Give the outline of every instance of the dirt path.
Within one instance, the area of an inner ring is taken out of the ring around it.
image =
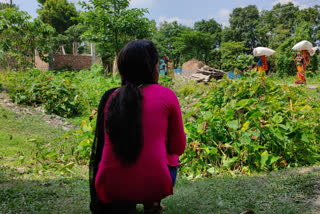
[[[309,84],[305,85],[306,87],[306,88],[310,89],[314,89],[314,90],[318,88],[320,88],[318,85],[307,85]],[[299,85],[295,84],[289,84],[290,87],[296,87]]]
[[[66,122],[66,119],[56,115],[50,115],[46,114],[44,109],[40,108],[42,107],[40,106],[36,108],[30,107],[28,106],[18,105],[12,102],[12,101],[5,92],[0,92],[0,106],[1,106],[6,109],[13,111],[19,114],[40,115],[45,121],[45,122],[51,126],[57,127],[60,126],[66,131],[68,131],[72,130],[76,128],[76,126],[70,123]]]

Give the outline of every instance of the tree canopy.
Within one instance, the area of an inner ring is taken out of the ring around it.
[[[2,10],[8,8],[13,8],[18,9],[18,6],[16,4],[12,4],[12,5],[8,3],[1,3],[0,1],[0,10]]]
[[[129,0],[89,0],[89,3],[83,2],[81,3],[82,7],[85,11],[80,14],[80,20],[87,28],[84,33],[84,37],[91,41],[96,42],[98,46],[98,51],[103,60],[105,65],[113,59],[124,45],[128,42],[135,39],[140,39],[151,38],[154,23],[144,16],[148,12],[147,9],[139,9],[135,8],[129,9]]]
[[[41,5],[40,9],[37,10],[38,13],[40,18],[43,22],[48,24],[55,28],[57,33],[62,34],[70,27],[75,24],[77,24],[77,20],[72,19],[78,17],[78,13],[75,7],[74,3],[71,3],[66,0],[38,0],[38,1]]]
[[[0,53],[0,60],[3,67],[11,66],[10,61],[14,63],[17,69],[22,69],[33,65],[34,63],[33,58],[35,54],[35,50],[37,50],[41,58],[46,59],[44,54],[49,52],[49,46],[53,33],[55,32],[53,28],[44,23],[39,19],[34,19],[33,21],[29,21],[31,18],[28,13],[23,11],[19,11],[14,8],[8,8],[10,9],[0,10]]]
[[[230,26],[223,26],[213,19],[196,21],[193,26],[184,26],[176,21],[170,22],[157,23],[153,20],[149,20],[146,16],[148,10],[129,7],[130,0],[90,0],[80,3],[82,11],[78,12],[73,4],[65,0],[37,0],[40,7],[38,11],[40,20],[50,25],[56,30],[55,36],[50,39],[51,49],[56,49],[63,44],[66,48],[67,52],[71,52],[72,43],[87,41],[96,43],[97,51],[104,63],[105,67],[110,67],[114,58],[126,43],[135,39],[150,39],[155,43],[161,56],[165,54],[174,61],[176,67],[193,58],[203,61],[211,66],[229,71],[240,70],[244,71],[258,59],[252,57],[252,51],[254,47],[262,46],[274,49],[278,52],[268,60],[270,72],[277,72],[282,75],[293,74],[295,70],[294,58],[295,52],[291,50],[291,46],[304,39],[312,42],[314,46],[320,46],[320,5],[306,8],[300,8],[293,3],[283,4],[275,4],[272,9],[259,11],[256,5],[249,5],[245,7],[234,8],[229,17]],[[317,63],[320,59],[317,55],[312,58],[313,64],[308,67],[311,71],[319,70]],[[0,4],[4,8],[9,5]]]
[[[213,19],[207,20],[203,20],[196,22],[192,28],[181,25],[177,22],[167,23],[162,23],[153,38],[162,55],[166,53],[169,57],[177,61],[176,65],[179,65],[193,57],[203,61],[212,66],[223,69],[226,71],[243,70],[247,70],[249,65],[255,64],[252,54],[253,48],[260,46],[268,47],[277,50],[276,55],[270,57],[269,64],[270,71],[277,72],[282,75],[289,74],[293,74],[295,70],[294,58],[295,52],[291,50],[292,46],[296,43],[304,39],[312,42],[315,46],[320,45],[320,6],[316,6],[302,9],[292,3],[287,4],[275,4],[271,10],[259,11],[256,5],[251,5],[234,9],[229,17],[230,26],[222,26]],[[316,55],[313,60],[314,64],[308,68],[312,71],[318,70],[316,63],[319,61]]]

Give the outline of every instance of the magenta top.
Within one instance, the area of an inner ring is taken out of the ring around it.
[[[103,203],[122,202],[120,201],[139,203],[157,202],[169,195],[173,194],[173,186],[171,177],[169,172],[168,165],[173,166],[179,166],[178,159],[185,149],[186,141],[180,107],[178,100],[174,92],[169,89],[159,85],[154,84],[142,89],[142,120],[143,146],[140,155],[135,164],[128,166],[122,165],[113,152],[112,145],[108,138],[106,131],[105,134],[105,142],[101,159],[96,177],[95,184],[97,195]],[[105,115],[107,115],[107,104],[105,110]]]

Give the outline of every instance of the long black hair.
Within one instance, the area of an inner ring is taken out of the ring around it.
[[[142,114],[142,97],[140,89],[144,84],[153,84],[157,83],[157,66],[159,59],[159,55],[153,43],[147,40],[136,40],[128,43],[120,52],[118,58],[118,66],[122,81],[122,86],[111,99],[108,106],[108,111],[105,123],[106,131],[113,146],[113,150],[118,159],[125,164],[131,164],[136,162],[142,148],[143,143],[141,118]]]

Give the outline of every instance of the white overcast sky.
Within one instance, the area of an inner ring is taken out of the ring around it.
[[[280,2],[284,4],[290,2],[300,6],[302,8],[309,7],[319,3],[320,6],[320,0],[131,0],[131,7],[148,8],[149,12],[148,18],[154,19],[159,23],[165,21],[173,21],[175,20],[184,25],[192,26],[194,22],[203,19],[208,19],[213,18],[224,25],[228,25],[228,20],[230,12],[237,7],[244,7],[251,4],[255,4],[260,10],[267,9],[271,9],[273,5]],[[37,15],[36,10],[38,8],[38,4],[36,0],[13,0],[13,3],[18,5],[20,9],[27,11],[34,19]],[[78,0],[68,0],[77,4]],[[8,0],[0,0],[0,2],[10,1]],[[77,9],[81,9],[78,5]]]

